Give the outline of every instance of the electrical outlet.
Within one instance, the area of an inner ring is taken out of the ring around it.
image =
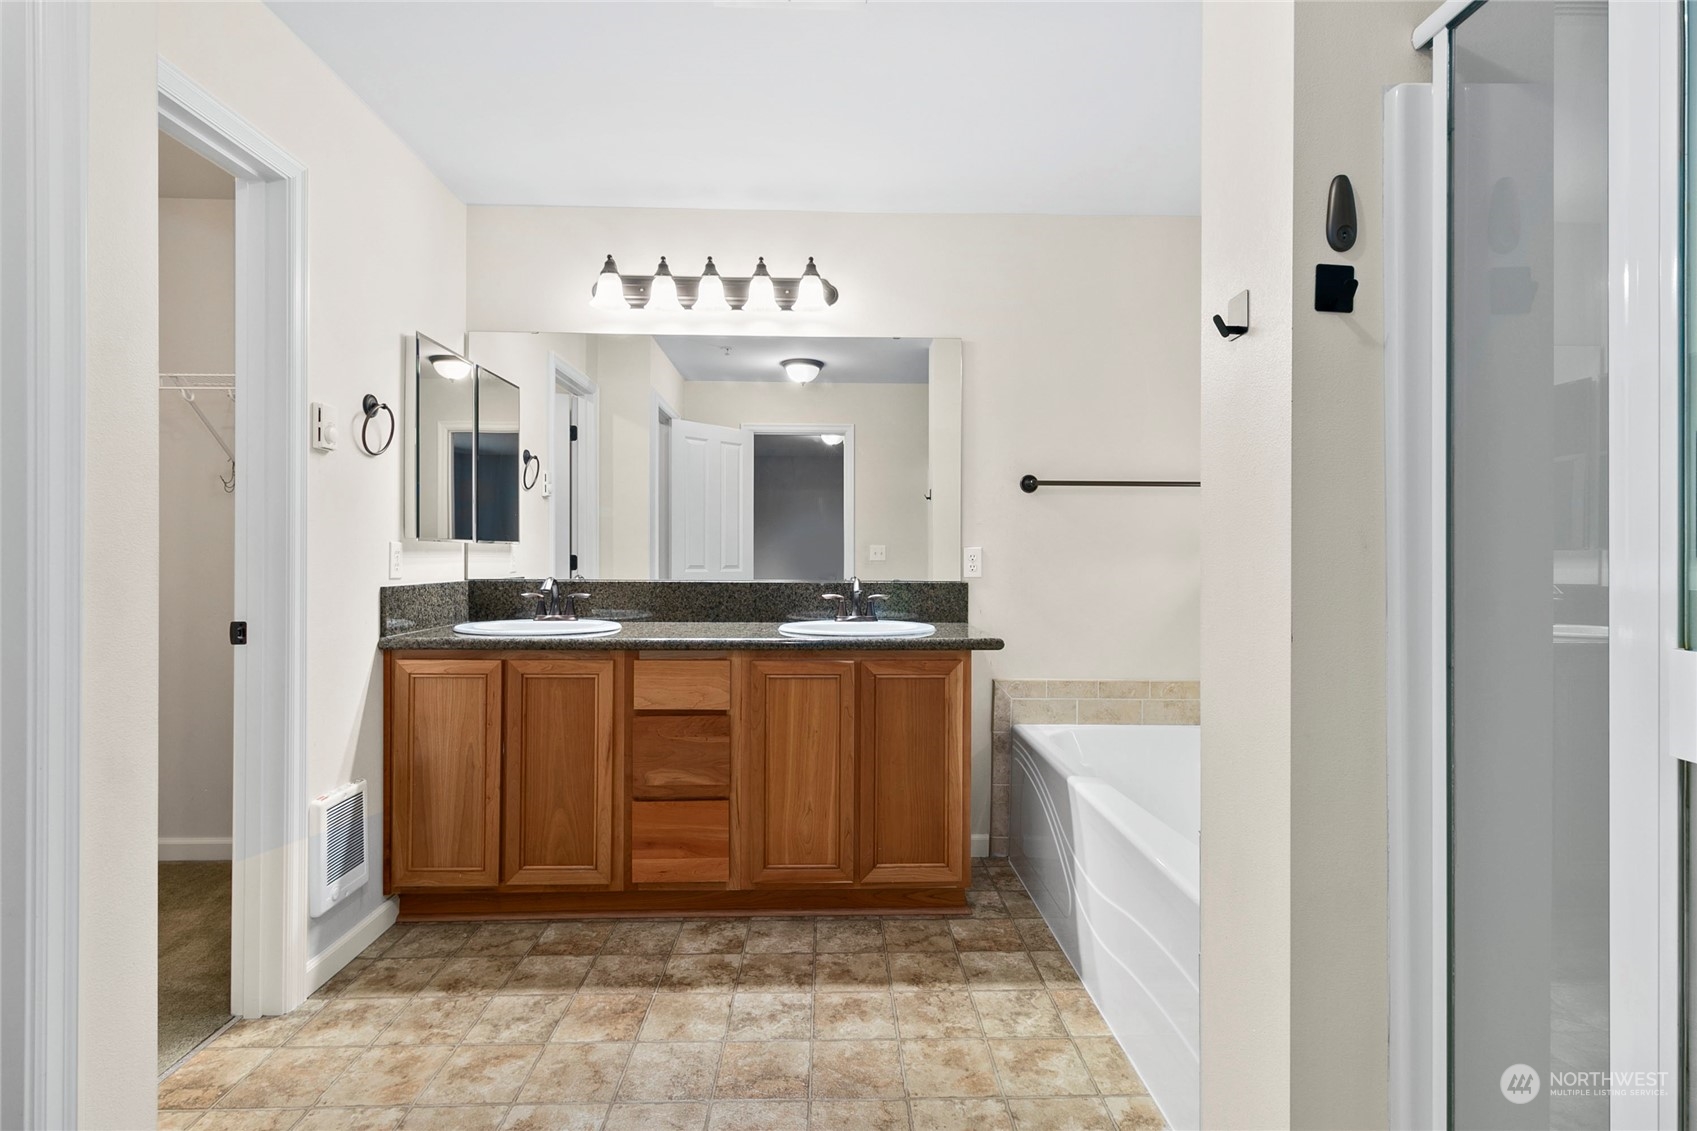
[[[881,562],[886,560],[887,555],[886,546],[883,544],[871,544],[868,548],[868,560],[874,562]]]
[[[966,547],[963,554],[963,576],[967,578],[978,578],[983,576],[983,551],[981,547]]]
[[[403,544],[399,541],[389,541],[388,546],[388,576],[390,580],[401,580],[403,575]]]

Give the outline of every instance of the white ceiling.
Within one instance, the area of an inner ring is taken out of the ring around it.
[[[821,384],[924,384],[928,382],[930,338],[829,337],[821,338],[726,336],[656,336],[654,340],[687,381],[742,381],[787,383],[789,379],[779,366],[782,360],[799,357],[820,360],[826,365],[815,382]]]
[[[466,203],[944,213],[1195,214],[1199,211],[1200,6],[1197,2],[749,2],[621,3],[309,2],[269,0],[270,7],[362,97]]]

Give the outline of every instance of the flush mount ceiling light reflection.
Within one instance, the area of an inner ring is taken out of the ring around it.
[[[723,276],[709,256],[700,276],[675,276],[663,256],[653,275],[621,275],[612,256],[608,254],[592,289],[591,308],[599,310],[641,309],[672,312],[683,310],[711,312],[739,311],[761,313],[797,312],[816,313],[824,311],[836,303],[840,292],[822,276],[811,256],[799,277],[773,277],[762,256],[749,277]]]
[[[791,381],[800,384],[806,384],[816,379],[824,367],[824,363],[815,359],[799,358],[782,360],[779,364]]]
[[[468,361],[451,354],[439,353],[427,355],[426,360],[438,375],[448,380],[455,381],[464,379],[471,374],[473,367]]]
[[[842,445],[845,440],[845,436],[841,434],[827,433],[819,435],[819,438],[824,445],[833,447]]]

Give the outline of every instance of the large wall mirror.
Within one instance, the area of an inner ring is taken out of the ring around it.
[[[490,332],[468,335],[471,358],[509,373],[534,371],[550,393],[549,498],[554,573],[606,579],[737,580],[958,579],[961,397],[960,344],[957,339],[606,335]]]
[[[416,336],[415,383],[412,400],[413,492],[416,537],[422,541],[518,542],[519,538],[519,499],[522,466],[519,436],[520,388],[453,350],[421,334]]]

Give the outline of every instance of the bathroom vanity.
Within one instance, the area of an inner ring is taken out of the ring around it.
[[[971,652],[1002,645],[961,623],[938,623],[934,634],[918,639],[798,640],[781,635],[778,622],[644,620],[602,638],[488,639],[463,636],[444,626],[385,636],[385,891],[400,896],[402,917],[884,910],[943,911],[964,907],[969,874]]]

